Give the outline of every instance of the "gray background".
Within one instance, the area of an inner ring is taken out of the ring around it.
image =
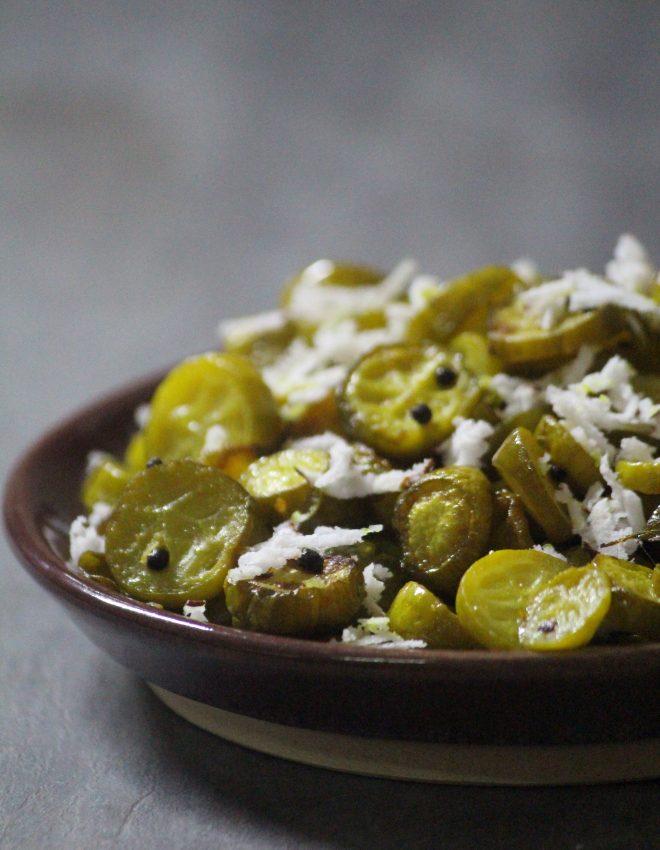
[[[349,258],[387,267],[403,256],[415,256],[428,271],[449,275],[479,264],[530,254],[551,270],[582,264],[601,269],[619,232],[629,229],[645,240],[657,259],[659,4],[651,2],[387,2],[47,3],[0,0],[0,258],[2,345],[2,473],[32,437],[76,405],[145,371],[214,345],[216,319],[271,307],[286,276],[321,255]],[[658,783],[579,789],[514,790],[428,787],[336,775],[270,759],[216,740],[170,715],[135,678],[86,643],[51,599],[19,570],[3,542],[0,582],[0,847],[5,848],[336,848],[609,848],[613,850],[659,848]]]

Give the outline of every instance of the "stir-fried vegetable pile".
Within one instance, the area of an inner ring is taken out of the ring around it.
[[[660,281],[643,247],[632,236],[622,236],[602,277],[579,268],[552,279],[542,277],[529,261],[480,269],[446,283],[419,272],[408,260],[386,275],[366,267],[317,261],[286,283],[279,310],[222,324],[223,349],[192,357],[175,367],[158,386],[122,458],[94,452],[81,489],[86,512],[71,527],[71,560],[93,579],[118,592],[190,617],[262,632],[394,647],[566,650],[595,642],[660,640],[660,568],[655,565],[660,532]]]

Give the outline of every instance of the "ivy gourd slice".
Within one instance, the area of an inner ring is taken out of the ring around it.
[[[393,601],[388,613],[391,629],[405,639],[414,640],[424,640],[429,649],[468,649],[474,647],[474,642],[461,625],[455,613],[433,593],[417,582],[409,581],[399,591]]]
[[[313,487],[305,476],[312,473],[321,473],[327,470],[329,463],[328,452],[314,449],[291,448],[261,457],[249,465],[238,480],[261,506],[277,515],[280,519],[288,517],[295,511],[302,511],[308,507],[313,491]]]
[[[610,629],[637,635],[653,640],[660,640],[660,588],[655,589],[653,583],[653,569],[634,563],[603,554],[597,554],[592,563],[607,575],[611,586],[612,600],[606,623]]]
[[[157,388],[151,403],[150,417],[145,432],[147,454],[166,460],[188,458],[213,463],[218,461],[224,450],[249,447],[257,447],[265,451],[274,449],[278,442],[283,428],[274,398],[257,370],[248,358],[238,354],[210,352],[184,360],[171,371]],[[208,439],[214,434],[218,437],[217,441]]]
[[[135,475],[125,488],[106,526],[106,558],[113,579],[124,592],[140,600],[160,603],[169,608],[179,607],[188,599],[209,599],[221,593],[225,576],[243,550],[256,541],[261,532],[253,500],[240,484],[213,467],[185,460],[168,462],[153,466]]]
[[[541,463],[542,449],[530,431],[523,427],[518,427],[505,439],[493,457],[492,463],[513,492],[517,494],[528,512],[544,531],[551,542],[556,545],[566,541],[572,534],[572,526],[566,510],[556,499],[553,485]]]
[[[477,379],[446,352],[434,347],[398,344],[378,347],[363,357],[348,374],[339,398],[340,410],[345,428],[356,438],[387,457],[404,460],[420,457],[432,450],[453,431],[453,420],[459,416],[468,416],[478,402],[481,392]],[[447,386],[438,380],[438,375],[446,375],[450,371],[454,377]]]
[[[293,561],[266,574],[252,579],[243,579],[233,583],[225,582],[225,598],[234,626],[266,633],[295,636],[310,636],[332,633],[350,624],[358,614],[365,594],[363,573],[356,557],[345,555],[325,555],[318,572],[306,570]]]
[[[399,534],[403,548],[405,566],[415,579],[447,599],[452,600],[464,571],[485,552],[491,530],[492,500],[490,484],[482,472],[474,467],[450,466],[425,475],[401,494],[395,507],[394,525]]]

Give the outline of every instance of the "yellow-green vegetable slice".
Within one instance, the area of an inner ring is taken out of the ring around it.
[[[132,475],[131,471],[123,464],[110,455],[105,455],[96,463],[85,477],[82,487],[82,502],[89,512],[98,501],[111,505],[115,504]]]
[[[329,464],[329,456],[327,452],[314,449],[294,449],[282,450],[273,454],[263,456],[250,464],[240,477],[240,482],[250,494],[261,506],[283,518],[289,517],[294,511],[302,511],[309,505],[314,487],[309,483],[308,476],[326,471]]]
[[[660,588],[654,588],[653,577],[655,570],[644,566],[599,553],[593,560],[594,565],[607,575],[611,585],[612,601],[605,624],[612,630],[636,634],[651,640],[660,640]]]
[[[484,308],[501,303],[509,297],[519,280],[510,268],[497,266],[488,266],[474,271],[466,275],[450,281],[440,293],[410,321],[407,332],[407,337],[411,342],[428,341],[443,343],[459,332],[478,329],[485,317]],[[477,315],[477,320],[472,328],[466,325]]]
[[[526,428],[519,427],[509,434],[493,457],[492,463],[508,485],[519,497],[532,517],[545,532],[549,541],[556,545],[568,540],[572,535],[572,527],[566,510],[556,499],[553,485],[540,462],[543,452],[538,442]]]
[[[408,345],[392,345],[376,348],[361,359],[349,373],[340,395],[340,410],[345,427],[351,435],[387,457],[405,460],[422,456],[442,442],[453,430],[453,419],[458,416],[468,416],[479,399],[480,391],[476,378],[460,367],[450,355],[436,348]],[[439,378],[445,374],[450,380]]]
[[[448,599],[453,599],[461,577],[467,568],[486,551],[491,528],[492,500],[490,484],[482,472],[474,467],[450,466],[425,475],[400,495],[395,508],[394,523],[402,543],[405,566],[413,577],[430,589]]]
[[[320,572],[312,572],[301,567],[298,562],[291,562],[257,578],[240,580],[234,583],[227,582],[225,586],[225,598],[234,626],[272,634],[310,636],[332,633],[350,624],[358,614],[365,594],[363,574],[357,558],[345,555],[325,555]]]
[[[616,472],[623,486],[630,489],[646,495],[660,495],[660,459],[651,461],[619,461],[616,465]]]
[[[486,457],[492,461],[492,457],[508,436],[518,427],[523,427],[532,432],[533,432],[544,415],[547,408],[543,405],[538,405],[527,410],[521,411],[500,421],[494,425],[494,431],[489,441],[490,454]]]
[[[147,453],[165,460],[188,458],[212,463],[217,461],[224,450],[241,447],[257,447],[265,451],[273,449],[280,439],[282,425],[273,396],[249,358],[236,354],[210,352],[186,359],[169,373],[157,388],[151,403],[151,411],[145,434]],[[215,434],[219,439],[210,440]]]
[[[425,641],[429,649],[469,649],[474,647],[475,643],[462,627],[455,613],[443,602],[423,585],[410,580],[399,591],[393,601],[388,613],[391,629],[405,639]]]
[[[539,443],[550,456],[552,462],[563,474],[572,490],[582,498],[588,490],[594,483],[601,481],[600,473],[596,462],[586,450],[573,436],[567,428],[551,415],[545,415],[539,422],[533,434]]]
[[[143,431],[137,431],[131,438],[124,453],[123,461],[126,467],[132,472],[136,472],[143,469],[149,459],[147,452],[145,436]]]
[[[493,511],[491,527],[491,533],[488,544],[488,549],[492,550],[505,549],[528,549],[534,547],[527,519],[521,500],[515,494],[505,487],[496,487],[493,492]]]
[[[453,337],[447,344],[447,348],[450,353],[461,355],[463,365],[473,374],[479,376],[492,376],[503,371],[503,362],[489,350],[487,339],[484,335],[473,331],[464,331]]]
[[[300,271],[285,285],[280,299],[282,307],[289,308],[294,300],[297,288],[308,288],[334,286],[352,288],[374,285],[380,282],[384,276],[383,272],[366,265],[321,259],[314,262]]]
[[[501,358],[509,369],[525,366],[537,367],[537,371],[545,371],[575,356],[584,344],[609,347],[627,336],[619,313],[608,308],[569,314],[553,328],[545,329],[527,315],[521,302],[516,300],[494,313],[488,336],[492,352]]]
[[[527,604],[524,616],[519,627],[519,640],[524,648],[539,651],[551,651],[575,649],[584,646],[590,642],[601,625],[609,609],[611,598],[610,583],[604,572],[592,566],[580,567],[568,567],[546,583]]]
[[[309,265],[288,281],[283,290],[280,301],[282,308],[293,317],[295,325],[302,334],[311,336],[318,324],[304,317],[306,312],[304,304],[309,300],[313,300],[315,290],[320,288],[335,287],[350,289],[359,288],[368,288],[381,282],[384,276],[382,272],[369,266],[324,259],[320,259]],[[356,304],[356,309],[338,310],[338,317],[354,316],[362,327],[378,326],[383,321],[379,311],[361,311]]]
[[[167,607],[179,607],[188,599],[209,599],[221,592],[226,574],[234,565],[239,554],[261,534],[253,500],[240,484],[212,467],[185,460],[161,463],[136,474],[124,489],[106,527],[106,557],[113,579],[123,591],[140,600],[160,602]]]
[[[488,648],[510,650],[521,648],[519,628],[527,606],[533,597],[543,585],[567,567],[563,560],[537,550],[501,550],[492,552],[475,562],[463,575],[456,596],[456,612],[462,626],[476,642]]]

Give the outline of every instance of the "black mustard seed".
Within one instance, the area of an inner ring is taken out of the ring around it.
[[[432,412],[429,406],[423,402],[412,407],[409,412],[413,419],[421,425],[425,425],[429,423],[432,417]]]
[[[443,366],[435,370],[435,379],[437,384],[440,388],[447,389],[452,387],[457,383],[458,375],[455,370],[449,367]]]
[[[317,574],[322,572],[324,563],[324,558],[318,551],[310,549],[304,549],[298,559],[298,566],[302,569],[308,572],[317,573]]]
[[[150,468],[162,464],[162,462],[161,458],[157,457],[152,457],[147,461],[146,466],[146,468]]]
[[[562,466],[552,463],[549,467],[549,473],[553,480],[560,483],[566,480],[567,476],[567,471]]]
[[[149,554],[147,558],[147,567],[155,571],[160,571],[166,568],[169,564],[170,554],[168,549],[164,547],[158,547]]]

